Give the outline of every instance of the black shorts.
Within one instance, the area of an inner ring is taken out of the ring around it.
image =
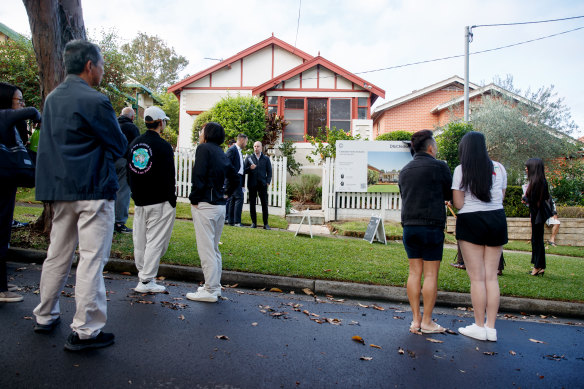
[[[442,259],[444,242],[444,228],[428,226],[403,226],[403,242],[408,258],[421,258],[426,261],[441,261]]]
[[[458,214],[456,222],[456,239],[466,241],[477,245],[492,246],[502,246],[508,242],[507,223],[504,209],[490,211],[482,211]]]

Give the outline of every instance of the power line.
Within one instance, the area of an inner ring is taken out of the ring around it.
[[[495,48],[479,51],[468,53],[472,55],[478,54],[495,51],[507,48],[521,45],[565,34],[579,30],[584,29],[584,27],[580,27],[573,29],[537,38],[508,45],[502,46]],[[421,64],[434,62],[457,58],[463,57],[464,53],[459,55],[456,55],[415,62],[399,65],[389,67],[354,73],[355,74],[363,74],[405,67]]]
[[[470,28],[473,28],[484,27],[505,26],[521,25],[530,24],[546,23],[551,22],[555,22],[569,20],[584,18],[584,16],[573,16],[575,17],[571,17],[556,19],[545,20],[539,21],[521,22],[511,23],[491,24],[479,25],[475,25]]]
[[[299,25],[301,12],[301,1],[303,0],[299,0],[299,7],[297,23],[297,27],[296,36],[295,40],[294,47],[296,47],[298,34],[299,29]]]

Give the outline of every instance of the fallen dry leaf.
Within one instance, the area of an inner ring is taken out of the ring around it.
[[[333,270],[331,269],[323,269],[323,272],[330,272]]]
[[[358,303],[359,306],[365,308],[369,308],[369,306],[367,305],[363,305],[365,304]]]
[[[540,343],[545,344],[546,342],[530,338],[529,341],[536,343]]]
[[[257,322],[254,322],[250,325],[255,326],[259,325],[258,324]]]
[[[449,334],[456,335],[458,335],[458,333],[450,329],[446,329],[445,332]]]
[[[334,296],[329,294],[327,294],[324,296],[330,299],[334,298]]]
[[[180,314],[178,318],[181,320],[185,320],[185,316],[181,314],[181,316]]]
[[[401,347],[398,347],[398,353],[403,355],[405,352]]]
[[[216,335],[215,338],[223,340],[229,340],[229,337],[225,335]]]
[[[373,308],[380,311],[385,311],[385,308],[375,305],[372,305],[372,309]]]
[[[374,358],[366,356],[362,356],[361,355],[360,360],[369,361],[373,359]]]
[[[239,291],[235,291],[236,293],[241,294],[245,294],[245,292],[241,291],[237,290]]]
[[[439,340],[431,338],[426,338],[426,340],[431,342],[434,343],[443,343],[443,341],[441,340]]]
[[[484,355],[493,356],[497,354],[496,352],[492,351],[488,352],[483,352]]]
[[[360,325],[358,321],[350,320],[352,321],[348,324],[351,325]]]
[[[158,280],[164,280],[167,278],[164,276],[159,276],[155,278]]]
[[[516,354],[516,352],[512,350],[510,350],[509,353],[510,355],[515,356]]]
[[[275,287],[273,289],[272,287],[269,291],[271,292],[282,293],[284,292],[280,289]]]
[[[416,356],[415,352],[411,351],[412,350],[407,350],[408,353],[411,358],[415,358]]]
[[[29,316],[24,316],[23,318],[26,320],[32,320],[33,318]]]
[[[140,300],[136,301],[137,303],[144,304],[154,304],[154,302],[152,301],[143,300]]]
[[[341,325],[341,319],[331,318],[327,318],[326,321],[330,324],[337,325]]]
[[[559,355],[554,354],[552,355],[545,355],[545,358],[552,360],[559,361],[563,359],[565,360],[566,359],[564,355],[559,356]]]
[[[132,274],[129,272],[124,272],[120,273],[122,275],[126,275],[130,276]]]
[[[404,317],[398,316],[393,316],[393,319],[400,320],[404,320]]]
[[[382,347],[374,344],[370,344],[369,346],[374,348],[381,349],[382,349]]]
[[[363,338],[357,335],[353,336],[352,335],[352,340],[353,340],[360,343],[364,345],[365,343],[366,342],[362,339]]]
[[[308,288],[303,288],[302,290],[305,294],[313,296],[315,295],[313,291]]]

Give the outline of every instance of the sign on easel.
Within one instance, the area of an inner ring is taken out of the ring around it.
[[[384,243],[382,244],[387,244],[384,226],[383,219],[379,216],[372,216],[368,225],[363,239],[371,243],[375,240]]]
[[[295,238],[297,236],[303,223],[305,223],[304,222],[306,218],[309,226],[310,235],[311,239],[313,237],[311,220],[310,213],[311,212],[307,209],[306,209],[303,214],[302,218],[298,227],[295,234]]]

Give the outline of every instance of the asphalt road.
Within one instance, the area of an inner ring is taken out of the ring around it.
[[[73,388],[134,388],[148,387],[215,388],[466,388],[475,386],[499,388],[584,388],[584,322],[572,319],[529,317],[502,314],[497,324],[499,341],[495,343],[477,341],[458,335],[417,335],[407,332],[411,316],[407,305],[370,301],[340,300],[325,296],[312,297],[298,292],[294,294],[233,288],[225,288],[222,300],[215,304],[193,302],[185,299],[185,294],[195,290],[194,284],[164,280],[170,294],[148,295],[136,294],[132,289],[136,284],[136,277],[106,273],[109,319],[105,330],[116,334],[116,343],[109,348],[73,353],[64,351],[63,347],[74,311],[74,276],[70,277],[61,299],[63,322],[51,335],[42,335],[32,332],[32,310],[38,302],[39,265],[9,263],[9,272],[26,297],[23,303],[0,303],[1,351],[0,388]],[[451,309],[438,309],[435,317],[441,325],[454,329],[472,323],[472,312]],[[356,335],[363,338],[365,345],[351,339]]]

